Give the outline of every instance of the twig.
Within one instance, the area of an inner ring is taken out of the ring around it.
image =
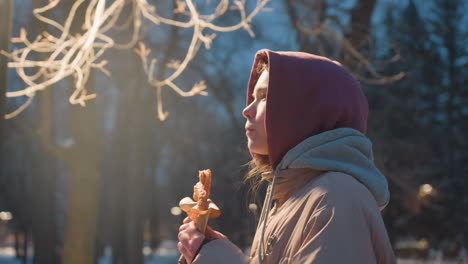
[[[18,115],[30,104],[36,93],[68,77],[73,77],[74,89],[69,99],[70,103],[85,106],[87,101],[95,98],[97,94],[89,94],[85,87],[90,75],[90,71],[95,68],[107,75],[112,74],[104,67],[108,62],[100,59],[108,48],[130,49],[138,42],[143,17],[157,25],[166,24],[171,26],[194,29],[191,41],[184,58],[178,65],[172,64],[175,71],[163,80],[156,80],[153,75],[157,60],[147,58],[151,52],[141,43],[139,49],[134,49],[142,61],[144,70],[148,77],[148,82],[157,89],[158,117],[162,120],[166,119],[168,113],[163,111],[161,93],[161,89],[167,86],[181,96],[206,95],[206,85],[202,82],[197,83],[188,91],[181,90],[174,82],[185,70],[190,62],[194,58],[202,43],[208,50],[216,34],[204,35],[202,31],[206,28],[220,32],[227,32],[243,28],[248,31],[250,35],[254,36],[249,24],[255,15],[262,11],[269,0],[257,0],[255,8],[247,15],[245,8],[245,1],[241,0],[234,1],[234,7],[239,11],[241,19],[238,23],[232,26],[224,27],[213,24],[213,20],[223,15],[228,11],[229,0],[220,0],[213,14],[201,15],[191,0],[179,1],[175,12],[189,16],[188,22],[174,20],[158,16],[156,6],[151,5],[145,0],[131,0],[132,9],[131,17],[121,25],[116,25],[128,0],[116,0],[106,7],[106,0],[75,0],[63,24],[44,16],[43,13],[56,7],[61,0],[55,0],[42,7],[33,10],[34,16],[40,21],[59,30],[59,35],[55,36],[48,32],[44,32],[32,41],[28,41],[26,29],[21,29],[19,37],[12,38],[12,42],[20,43],[25,46],[11,52],[0,51],[1,54],[10,58],[8,67],[15,68],[17,73],[27,86],[20,90],[6,92],[8,98],[28,96],[26,102],[10,114],[6,114],[5,118],[11,118]],[[107,34],[112,29],[120,29],[129,27],[133,22],[132,35],[128,42],[123,44],[117,43]],[[81,34],[72,35],[70,31],[72,24],[76,23],[76,11],[85,4],[84,21]],[[44,60],[38,60],[30,59],[31,55],[41,54]],[[27,68],[37,70],[32,74],[28,75],[25,70]]]

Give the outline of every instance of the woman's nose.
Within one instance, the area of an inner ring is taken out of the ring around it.
[[[243,109],[242,114],[246,119],[252,119],[250,118],[254,117],[253,108],[254,110],[253,103],[250,104]]]

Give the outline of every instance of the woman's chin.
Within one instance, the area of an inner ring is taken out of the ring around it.
[[[248,148],[249,150],[252,155],[260,155],[265,156],[263,155],[268,155],[268,151],[264,148],[258,146],[254,144],[250,144],[250,142],[249,141]]]

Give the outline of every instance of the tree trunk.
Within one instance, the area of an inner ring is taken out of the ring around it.
[[[345,35],[343,41],[344,51],[340,55],[339,61],[345,65],[349,69],[353,69],[353,73],[359,73],[366,70],[362,69],[362,62],[352,54],[355,52],[362,54],[366,47],[366,44],[369,44],[371,19],[376,2],[376,0],[358,0],[355,6],[351,11],[351,19],[349,29],[350,29]],[[347,41],[349,45],[345,45]],[[349,51],[354,49],[354,52]],[[366,57],[368,56],[364,55],[362,56]]]
[[[70,264],[94,263],[94,255],[96,235],[97,217],[97,193],[98,179],[97,156],[96,121],[96,107],[95,102],[90,102],[83,108],[77,105],[73,105],[71,123],[74,138],[76,143],[74,148],[70,151],[69,174],[69,182],[67,216],[64,247],[63,263]]]
[[[355,7],[352,9],[351,14],[350,31],[345,35],[355,49],[358,50],[362,47],[362,45],[369,36],[371,19],[376,2],[376,0],[358,0]]]
[[[160,122],[156,129],[154,122],[158,122],[156,112],[154,87],[150,87],[146,82],[146,77],[142,75],[141,61],[134,55],[127,59],[134,66],[130,72],[127,66],[120,68],[121,74],[114,75],[119,79],[118,83],[123,87],[139,87],[127,92],[122,99],[116,133],[115,142],[119,144],[120,154],[118,158],[121,162],[115,164],[115,183],[118,188],[115,192],[116,203],[113,207],[114,215],[113,220],[116,232],[113,238],[113,264],[133,263],[138,264],[145,262],[142,255],[144,224],[146,218],[152,218],[152,224],[158,225],[158,219],[154,214],[150,216],[145,211],[149,204],[148,199],[144,194],[150,192],[157,196],[145,176],[145,172],[148,167],[153,167],[159,155],[151,153],[155,143],[150,140],[160,140],[158,135],[162,134],[163,126]],[[172,27],[163,57],[160,61],[156,79],[161,80],[165,73],[167,64],[174,54],[178,38],[178,27]],[[153,231],[152,243],[155,247],[160,240]],[[173,14],[172,19],[176,18],[177,14]],[[158,230],[155,225],[151,230]],[[150,210],[158,209],[151,206]],[[173,1],[174,8],[177,3]],[[130,56],[123,53],[122,56]],[[159,131],[155,134],[155,130]]]
[[[0,26],[0,36],[2,36],[0,39],[0,50],[9,51],[10,36],[11,34],[12,20],[13,4],[12,0],[4,0],[0,2]],[[0,54],[0,113],[1,117],[0,126],[0,138],[3,138],[3,129],[5,110],[6,112],[5,101],[5,94],[7,90],[7,84],[8,68],[7,66],[8,58]]]
[[[34,257],[33,262],[36,264],[56,264],[60,263],[60,255],[57,237],[58,232],[56,202],[56,168],[57,153],[52,152],[48,153],[47,148],[56,148],[55,143],[53,129],[54,112],[53,103],[53,93],[51,89],[44,89],[38,96],[38,117],[41,121],[38,125],[38,131],[41,149],[34,157],[35,164],[30,173],[34,182],[36,187],[32,189],[33,205],[32,209],[35,220],[31,223],[34,243]],[[45,23],[33,23],[31,32],[34,35],[39,35],[48,28]],[[31,1],[33,9],[39,8],[45,5],[45,0]],[[43,55],[39,54],[37,59],[46,59]]]
[[[33,205],[33,214],[35,218],[32,224],[33,228],[34,246],[34,264],[56,264],[60,263],[60,255],[56,248],[58,248],[57,239],[58,228],[56,223],[57,213],[55,208],[56,202],[55,198],[56,188],[56,172],[55,168],[56,164],[56,157],[48,154],[44,147],[35,156],[35,166],[31,170],[30,174],[36,174],[36,177],[33,176],[33,181],[36,182],[36,187],[32,189]],[[39,124],[39,130],[42,146],[47,145],[51,146],[55,144],[52,131],[52,118],[54,114],[52,106],[52,91],[46,88],[39,96],[39,117],[41,121]]]
[[[149,187],[144,178],[149,159],[153,158],[150,152],[152,144],[147,140],[151,140],[152,130],[151,113],[155,113],[150,109],[155,109],[153,97],[148,95],[149,88],[143,82],[145,78],[139,74],[142,74],[141,63],[136,56],[118,51],[113,51],[121,57],[129,56],[126,60],[132,63],[134,71],[128,71],[127,65],[121,65],[115,72],[119,72],[116,76],[120,87],[136,87],[132,90],[122,89],[128,93],[122,95],[119,105],[118,119],[115,131],[112,136],[114,159],[118,161],[113,163],[112,170],[112,177],[107,178],[113,185],[110,204],[111,212],[110,220],[113,226],[112,236],[113,256],[112,260],[114,264],[131,263],[143,263],[142,249],[143,245],[144,222],[146,215],[144,210],[147,200],[144,196]]]
[[[78,105],[71,105],[70,114],[70,123],[71,135],[75,142],[73,148],[68,152],[67,163],[67,168],[69,169],[68,188],[68,195],[63,254],[63,264],[73,264],[94,263],[95,259],[95,251],[97,227],[98,185],[99,181],[98,161],[98,139],[96,103],[99,98],[88,102],[84,108]],[[82,31],[82,24],[84,20],[87,5],[83,5],[78,8],[73,22],[70,29],[70,34],[80,34]],[[94,75],[92,70],[85,88],[91,93],[95,91],[94,86]],[[72,5],[74,1],[65,1],[68,7]]]

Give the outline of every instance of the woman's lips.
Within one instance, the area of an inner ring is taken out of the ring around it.
[[[246,134],[247,136],[251,135],[256,131],[254,129],[250,128],[246,128]]]

